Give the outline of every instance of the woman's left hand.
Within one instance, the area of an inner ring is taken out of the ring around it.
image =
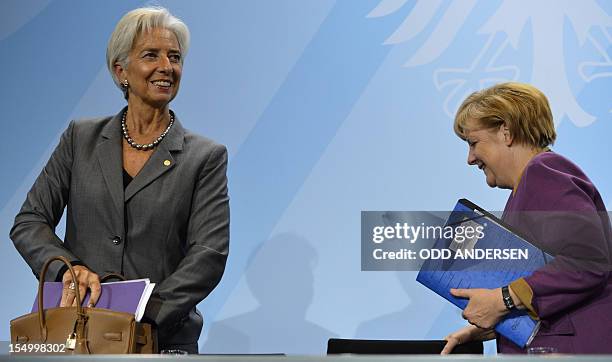
[[[450,289],[451,294],[457,297],[469,299],[468,304],[462,314],[463,318],[467,320],[471,324],[484,329],[489,329],[494,328],[504,315],[508,313],[502,298],[501,288],[495,289]]]

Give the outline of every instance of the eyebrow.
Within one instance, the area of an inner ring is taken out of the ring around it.
[[[150,51],[158,52],[161,50],[158,48],[145,48],[141,50],[141,52],[145,52]],[[168,53],[176,53],[181,54],[180,50],[176,49],[169,49]]]

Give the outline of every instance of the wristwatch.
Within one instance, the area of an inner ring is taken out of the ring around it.
[[[501,289],[502,294],[502,298],[506,308],[510,311],[516,310],[517,309],[515,304],[510,294],[508,286],[503,286]]]

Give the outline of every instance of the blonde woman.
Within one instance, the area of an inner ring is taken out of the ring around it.
[[[612,258],[610,221],[604,204],[596,187],[580,168],[569,160],[549,149],[556,137],[551,110],[544,94],[531,85],[518,83],[503,83],[470,95],[459,108],[454,123],[455,133],[469,144],[468,164],[482,169],[488,186],[511,190],[502,219],[555,256],[554,261],[525,278],[521,278],[504,287],[495,289],[464,289],[451,291],[455,296],[470,299],[462,315],[471,325],[448,336],[444,353],[448,353],[458,344],[473,340],[485,340],[497,338],[499,353],[523,353],[527,352],[501,336],[496,336],[492,328],[511,310],[522,309],[541,321],[541,327],[530,347],[551,347],[562,353],[612,353],[612,320],[609,316],[612,305]]]

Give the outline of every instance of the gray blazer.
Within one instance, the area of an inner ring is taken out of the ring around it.
[[[73,261],[82,263],[101,276],[109,272],[121,273],[130,279],[147,278],[157,283],[144,316],[159,326],[160,346],[197,343],[202,327],[202,318],[195,308],[218,284],[225,268],[229,241],[229,203],[226,174],[227,152],[225,147],[184,129],[178,119],[140,172],[124,190],[122,174],[122,136],[120,126],[121,112],[113,117],[72,122],[61,137],[59,144],[29,192],[9,235],[37,278],[44,262],[52,256],[61,255]],[[63,242],[54,232],[67,205],[65,238]],[[62,265],[53,262],[45,279],[56,280]]]

